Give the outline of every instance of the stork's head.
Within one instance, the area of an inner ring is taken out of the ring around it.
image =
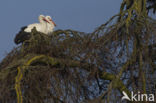
[[[48,22],[55,27],[56,25],[54,21],[52,20],[50,16],[47,16],[45,17]]]
[[[46,22],[50,23],[45,17],[44,15],[40,15],[39,18],[38,18],[40,23],[42,23]]]

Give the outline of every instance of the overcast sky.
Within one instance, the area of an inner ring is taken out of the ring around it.
[[[0,3],[0,55],[0,60],[16,46],[13,41],[14,37],[15,37],[16,33],[18,33],[21,27],[33,23],[38,22],[38,16],[41,14],[46,15],[50,15],[57,25],[57,28],[54,30],[59,29],[72,29],[85,32],[90,32],[94,31],[94,29],[104,23],[112,16],[119,12],[120,5],[122,0],[5,0],[1,0]]]

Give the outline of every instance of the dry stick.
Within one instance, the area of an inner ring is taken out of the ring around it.
[[[134,46],[132,55],[130,59],[131,60],[129,60],[124,64],[120,70],[119,74],[117,76],[106,72],[102,72],[102,75],[101,73],[100,78],[106,80],[110,80],[111,81],[110,86],[113,84],[113,88],[115,88],[119,89],[119,90],[122,94],[122,91],[125,91],[126,92],[128,96],[130,96],[130,92],[124,84],[120,79],[120,78],[125,70],[127,69],[127,67],[135,61],[136,49],[136,41],[134,41]],[[102,98],[103,98],[106,93],[103,95],[102,94]]]
[[[51,65],[53,66],[57,66],[57,64],[63,64],[60,66],[63,66],[67,64],[68,62],[68,66],[69,64],[71,68],[72,67],[82,66],[82,67],[86,68],[86,70],[88,69],[89,65],[87,64],[83,64],[81,65],[81,63],[77,61],[71,60],[66,60],[58,59],[43,55],[38,55],[40,56],[35,56],[28,60],[24,65],[20,67],[20,66],[16,69],[18,69],[18,73],[15,80],[15,86],[17,97],[17,103],[23,103],[22,91],[20,85],[21,81],[23,77],[24,70],[34,62],[41,59],[44,59],[42,60],[41,61]]]
[[[88,63],[82,63],[78,61],[71,60],[67,60],[59,59],[54,58],[43,55],[38,55],[40,56],[35,56],[28,60],[27,61],[23,66],[19,67],[18,68],[18,73],[16,77],[16,81],[15,85],[17,97],[17,101],[19,101],[16,103],[23,103],[22,91],[20,86],[20,82],[21,82],[23,76],[24,70],[28,67],[34,62],[36,61],[36,63],[39,59],[40,62],[44,62],[51,65],[52,66],[57,66],[57,64],[60,64],[60,66],[70,65],[68,66],[73,67],[77,67],[81,66],[82,67],[86,70],[89,71],[91,67]],[[115,75],[105,72],[104,72],[102,76],[99,77],[106,80],[111,80],[111,81],[115,79],[116,77]],[[118,87],[121,92],[122,90],[127,91],[127,92],[129,95],[128,90],[124,84],[123,84],[121,80],[120,81],[119,79],[118,84],[119,82]],[[126,68],[128,66],[125,66],[125,67]],[[127,65],[129,64],[125,64]],[[92,67],[94,67],[93,65]]]
[[[23,72],[25,68],[24,66],[20,67],[20,66],[18,68],[17,67],[18,73],[15,80],[15,86],[17,97],[17,103],[23,103],[23,99],[22,92],[20,85],[21,81],[23,77]],[[32,62],[37,59],[43,57],[41,56],[36,56],[26,62],[25,65],[29,66],[31,63]]]
[[[20,82],[23,76],[22,72],[22,68],[20,67],[16,68],[18,69],[18,73],[15,80],[15,86],[17,97],[17,103],[23,103],[22,90],[21,92]]]

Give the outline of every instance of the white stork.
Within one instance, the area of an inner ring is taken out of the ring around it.
[[[24,42],[24,41],[29,39],[31,34],[30,34],[32,29],[35,27],[37,28],[35,29],[39,32],[41,32],[45,34],[47,33],[47,23],[50,22],[46,20],[44,16],[45,15],[40,15],[39,18],[38,17],[40,23],[36,23],[28,25],[29,26],[22,27],[20,32],[18,34],[17,33],[15,38],[14,41],[17,45],[18,44]]]
[[[55,25],[56,26],[55,22],[52,20],[50,16],[47,16],[45,17],[48,22],[47,21],[47,26],[46,33],[44,34],[49,34],[53,32],[54,30]]]

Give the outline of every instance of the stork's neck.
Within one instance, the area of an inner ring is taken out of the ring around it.
[[[41,31],[44,33],[46,33],[46,30],[47,26],[46,25],[46,21],[45,21],[41,18],[39,18],[40,26]]]
[[[39,20],[40,24],[45,24],[47,23],[43,20],[41,19]]]

